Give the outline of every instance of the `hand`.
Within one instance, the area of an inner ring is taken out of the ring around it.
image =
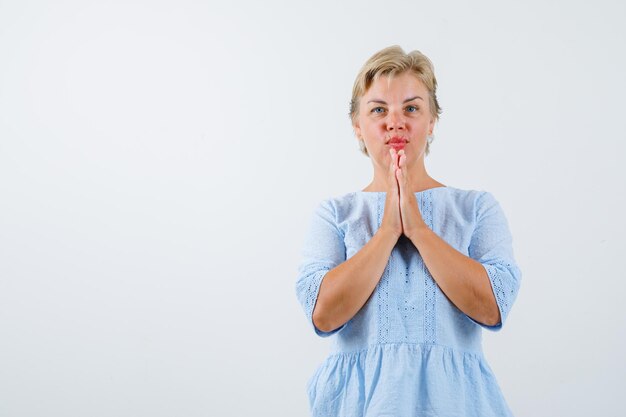
[[[398,184],[397,175],[396,171],[400,170],[398,163],[398,155],[393,147],[390,151],[390,160],[387,179],[387,189],[384,212],[381,224],[381,229],[389,230],[398,238],[402,235],[403,229],[400,208],[400,192]]]
[[[412,192],[412,188],[409,179],[406,161],[406,156],[403,149],[398,152],[398,162],[399,168],[395,170],[398,187],[399,188],[401,221],[404,235],[413,241],[412,236],[421,229],[427,226],[422,217],[420,212],[415,194]]]

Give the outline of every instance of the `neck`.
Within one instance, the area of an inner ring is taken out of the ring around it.
[[[411,192],[417,192],[434,187],[445,186],[429,176],[426,170],[422,158],[413,165],[407,166],[408,170],[409,182],[411,185]],[[372,181],[363,191],[388,191],[387,178],[389,174],[388,167],[374,166],[374,177]]]

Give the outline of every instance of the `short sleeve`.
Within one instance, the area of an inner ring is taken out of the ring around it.
[[[481,263],[486,269],[499,310],[501,319],[499,323],[493,326],[489,326],[479,322],[466,315],[471,321],[491,331],[499,331],[506,319],[517,296],[521,281],[521,272],[515,261],[512,243],[512,239],[507,220],[498,202],[491,193],[484,191],[477,199],[475,207],[476,221],[469,247],[469,257]]]
[[[336,223],[336,212],[330,200],[324,200],[315,210],[312,216],[301,253],[301,260],[298,270],[298,275],[296,283],[296,295],[305,313],[307,319],[313,328],[316,334],[322,337],[327,337],[336,333],[343,329],[347,323],[329,332],[322,331],[314,325],[312,317],[322,280],[327,272],[346,260],[346,252],[343,234],[339,229]]]

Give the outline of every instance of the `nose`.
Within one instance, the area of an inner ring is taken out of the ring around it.
[[[387,122],[387,131],[401,130],[405,130],[405,119],[404,115],[400,112],[394,111],[390,111],[388,115]]]

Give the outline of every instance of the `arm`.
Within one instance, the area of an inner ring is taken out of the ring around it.
[[[363,307],[378,283],[388,262],[391,252],[397,241],[395,234],[380,228],[370,240],[356,253],[352,257],[328,272],[323,279],[320,288],[317,302],[313,314],[313,322],[320,330],[328,332],[342,325],[348,321]]]
[[[327,337],[341,330],[345,325],[362,307],[370,296],[382,275],[399,235],[386,221],[389,217],[383,217],[383,223],[376,233],[360,250],[347,260],[343,233],[337,226],[335,209],[333,204],[327,200],[321,203],[315,211],[304,243],[298,277],[296,284],[296,294],[303,309],[316,334],[322,337]],[[389,216],[385,210],[385,216]]]
[[[443,292],[457,308],[469,316],[480,322],[493,326],[500,322],[500,315],[486,270],[480,263],[464,255],[452,247],[429,228],[424,226],[410,238],[421,255],[431,275]]]
[[[436,282],[449,299],[472,321],[492,331],[500,330],[517,296],[521,279],[521,273],[514,259],[511,236],[506,218],[499,204],[489,192],[483,192],[477,199],[474,210],[475,214],[475,225],[468,250],[469,256],[464,255],[453,248],[426,226],[413,234],[411,239],[420,252],[428,269]]]

